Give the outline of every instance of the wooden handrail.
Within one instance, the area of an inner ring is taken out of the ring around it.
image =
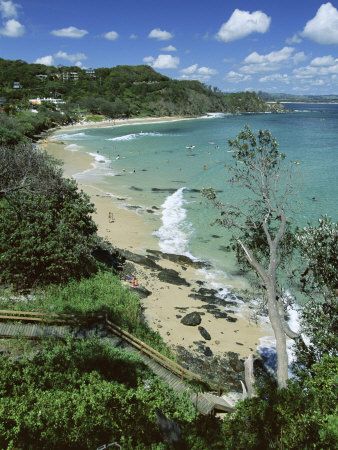
[[[180,377],[190,381],[195,381],[206,384],[204,380],[198,375],[186,369],[174,361],[166,357],[130,333],[124,330],[105,317],[105,319],[104,322],[108,329],[118,336],[122,338],[138,350],[152,359],[162,366]],[[0,320],[13,320],[17,321],[46,322],[63,324],[79,322],[84,318],[77,314],[71,314],[49,313],[35,311],[9,310],[0,310]],[[104,317],[102,314],[92,314],[92,317],[99,319],[103,319]]]
[[[188,370],[184,368],[174,361],[166,357],[142,341],[126,331],[122,329],[110,321],[106,317],[106,323],[113,332],[121,337],[145,354],[155,360],[160,364],[166,368],[180,376],[190,380],[194,380],[200,382],[204,382],[201,377]]]

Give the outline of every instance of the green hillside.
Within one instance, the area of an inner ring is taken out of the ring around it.
[[[15,61],[0,59],[0,96],[10,103],[19,104],[32,98],[41,97],[56,97],[66,102],[69,107],[81,109],[94,114],[101,114],[111,117],[130,116],[197,115],[209,112],[259,112],[270,111],[270,107],[254,93],[247,93],[225,94],[216,88],[205,85],[195,80],[175,80],[158,73],[150,67],[145,65],[135,66],[119,66],[108,68],[89,69],[85,70],[77,67],[55,67],[38,64],[29,64],[21,60]]]

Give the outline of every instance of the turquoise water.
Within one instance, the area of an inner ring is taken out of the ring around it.
[[[269,129],[280,143],[280,148],[290,159],[299,161],[299,174],[294,181],[296,190],[293,217],[298,224],[314,222],[323,214],[328,214],[337,220],[338,176],[338,105],[313,105],[289,104],[290,108],[296,112],[281,114],[255,114],[218,117],[164,123],[83,130],[58,134],[58,138],[67,143],[69,151],[82,151],[93,154],[93,168],[75,177],[83,183],[99,185],[102,190],[127,198],[126,203],[142,207],[146,219],[153,222],[160,248],[164,251],[188,254],[211,261],[217,269],[230,273],[235,271],[235,264],[232,258],[221,249],[229,240],[225,230],[209,226],[216,216],[215,211],[202,199],[198,190],[211,186],[222,191],[222,200],[234,202],[240,198],[226,182],[227,176],[223,165],[232,160],[228,150],[227,140],[236,136],[247,123],[253,130]],[[153,206],[160,208],[152,215],[145,211]]]

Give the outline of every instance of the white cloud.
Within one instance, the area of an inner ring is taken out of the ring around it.
[[[333,75],[338,75],[338,59],[331,58],[329,55],[324,57],[318,57],[311,61],[310,65],[303,67],[298,68],[293,71],[295,78],[300,79],[305,79],[309,80],[314,78],[323,77],[329,77]]]
[[[172,52],[178,51],[177,50],[177,48],[172,45],[170,45],[168,46],[160,49],[163,51]]]
[[[4,23],[4,25],[0,30],[0,35],[6,36],[9,37],[18,37],[22,36],[25,32],[25,26],[21,24],[21,23],[14,19],[10,19]]]
[[[109,32],[108,32],[103,35],[105,39],[109,40],[114,41],[118,39],[119,35],[116,31],[111,31]]]
[[[173,34],[167,31],[157,28],[152,30],[151,30],[148,36],[150,38],[151,38],[163,41],[172,39],[174,36]]]
[[[216,36],[219,41],[228,42],[243,38],[254,32],[263,33],[267,32],[269,28],[271,22],[271,18],[264,13],[260,11],[256,11],[251,13],[247,11],[242,11],[236,8],[233,13],[227,22],[223,23]]]
[[[218,73],[217,70],[207,67],[203,67],[205,66],[198,68],[197,72],[202,75],[209,75],[207,76],[216,75]]]
[[[129,39],[135,40],[138,39],[138,35],[134,34],[133,32],[129,37]]]
[[[314,41],[320,44],[338,44],[338,11],[329,1],[328,3],[322,4],[318,10],[314,18],[313,18],[307,22],[301,35]]]
[[[248,81],[252,79],[251,75],[244,75],[240,73],[233,71],[231,71],[227,73],[225,77],[225,80],[233,83],[238,83]]]
[[[280,82],[282,83],[289,84],[290,82],[289,76],[286,74],[272,74],[274,75],[270,75],[260,78],[259,81],[264,83],[267,82]]]
[[[312,66],[330,66],[335,64],[335,62],[338,62],[338,59],[334,59],[331,55],[326,55],[328,56],[317,57],[312,60],[310,64]]]
[[[295,34],[291,37],[286,39],[286,44],[290,45],[297,44],[301,42],[302,42],[302,40],[298,34],[297,33]]]
[[[212,77],[210,76],[215,75],[218,73],[217,70],[207,67],[203,66],[199,67],[198,64],[194,64],[181,70],[182,75],[181,78],[188,79],[193,79],[203,81],[207,81]]]
[[[83,60],[87,60],[87,56],[83,53],[68,54],[68,53],[62,51],[58,51],[54,56],[56,58],[65,60],[73,63],[77,63]]]
[[[190,66],[181,70],[182,73],[186,75],[189,75],[195,73],[198,67],[198,64],[194,64]]]
[[[294,55],[294,47],[284,47],[280,50],[274,51],[264,55],[254,52],[248,55],[244,60],[245,65],[240,68],[240,71],[244,73],[250,74],[266,72],[278,70],[281,64],[286,62],[291,61],[295,64],[298,64],[306,59],[306,56],[304,52],[299,52]]]
[[[304,52],[298,52],[292,56],[293,63],[296,65],[300,63],[301,62],[305,61],[307,58],[307,57]]]
[[[16,18],[18,14],[17,11],[17,7],[19,6],[15,4],[10,0],[8,1],[0,0],[0,13],[2,17],[6,19],[9,18]]]
[[[73,26],[69,27],[51,31],[51,34],[58,37],[77,38],[81,38],[88,34],[88,31],[83,29],[79,29]]]
[[[36,59],[35,63],[38,64],[42,64],[48,66],[50,66],[54,64],[54,59],[52,55],[47,55]]]
[[[245,63],[250,64],[273,63],[279,63],[286,60],[291,56],[294,51],[294,47],[285,47],[278,51],[269,52],[271,53],[265,55],[261,55],[256,52],[254,52],[247,56],[244,61]]]
[[[180,61],[178,57],[175,57],[171,55],[160,54],[155,58],[151,56],[150,56],[143,58],[143,61],[151,66],[156,69],[176,69],[178,66]]]

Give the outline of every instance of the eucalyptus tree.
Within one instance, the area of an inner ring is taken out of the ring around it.
[[[265,130],[254,134],[249,127],[245,127],[234,140],[229,140],[229,144],[232,155],[233,163],[225,166],[230,176],[229,181],[233,187],[240,188],[241,201],[236,204],[225,204],[218,199],[214,189],[210,188],[203,191],[204,196],[212,201],[213,205],[221,211],[216,223],[232,231],[232,248],[236,251],[239,261],[254,271],[258,277],[261,295],[267,306],[269,318],[276,340],[277,362],[277,374],[278,386],[282,388],[286,386],[288,375],[287,337],[294,338],[298,336],[289,327],[285,319],[286,315],[286,306],[280,282],[279,271],[282,262],[292,251],[291,241],[292,237],[289,227],[287,212],[292,191],[291,178],[292,171],[290,166],[285,163],[285,155],[278,150],[278,143],[269,131]]]

